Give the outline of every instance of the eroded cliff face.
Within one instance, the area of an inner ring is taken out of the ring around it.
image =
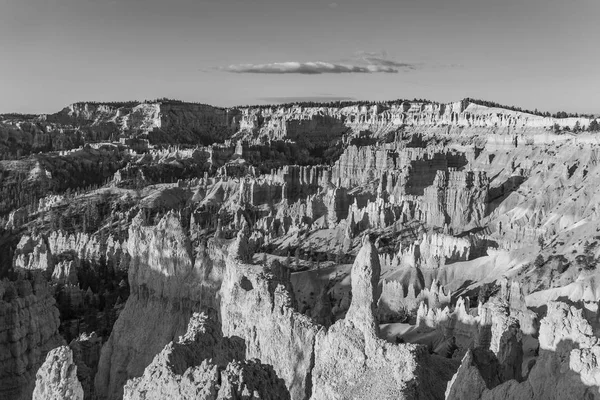
[[[531,369],[525,381],[520,383],[516,380],[510,380],[501,384],[486,384],[484,366],[480,363],[474,363],[472,353],[466,355],[459,370],[448,386],[446,394],[447,399],[570,399],[591,399],[600,394],[600,367],[597,360],[600,352],[600,346],[590,324],[583,316],[582,310],[564,303],[553,302],[548,305],[547,316],[542,320],[539,333],[540,355]]]
[[[379,338],[379,327],[376,317],[376,306],[379,295],[378,287],[380,268],[376,247],[365,239],[353,265],[351,274],[352,286],[352,303],[345,317],[317,335],[315,347],[315,366],[312,373],[313,382],[311,399],[356,399],[369,398],[392,399],[431,399],[440,398],[443,388],[443,382],[449,379],[454,370],[452,362],[441,358],[433,360],[424,346],[409,344],[393,344]],[[427,380],[436,374],[436,380]]]
[[[77,367],[73,361],[73,355],[71,349],[65,345],[54,349],[49,352],[43,364],[37,372],[35,388],[33,392],[32,400],[84,400],[84,395],[83,388],[77,378]]]
[[[232,110],[168,101],[152,103],[76,104],[54,115],[19,120],[13,117],[0,128],[0,158],[4,144],[25,151],[82,148],[0,162],[0,256],[7,254],[17,268],[0,272],[27,276],[33,270],[51,271],[63,320],[60,330],[70,339],[97,328],[68,312],[83,307],[104,315],[99,334],[108,333],[119,311],[123,311],[100,355],[98,338],[83,337],[73,345],[77,375],[86,397],[93,395],[92,379],[101,400],[121,398],[126,381],[129,397],[168,396],[177,391],[207,398],[288,396],[293,399],[358,398],[442,398],[446,382],[464,355],[466,360],[451,384],[453,396],[531,395],[545,392],[517,381],[537,374],[562,379],[552,372],[532,369],[528,357],[552,366],[559,361],[528,353],[526,347],[538,333],[537,318],[527,305],[542,306],[559,297],[589,301],[586,307],[597,313],[599,246],[597,242],[600,176],[597,134],[558,135],[552,124],[587,127],[589,120],[543,118],[464,102],[443,105],[407,102],[369,107],[256,107]],[[580,345],[582,365],[569,358],[579,377],[593,383],[594,352]],[[195,326],[205,339],[176,339]],[[240,345],[237,355],[218,355],[237,339]],[[192,323],[201,310],[215,323]],[[493,282],[500,282],[500,296],[491,296]],[[422,343],[445,358],[429,355]],[[473,385],[459,386],[468,376]],[[566,321],[581,325],[567,313]]]
[[[55,301],[45,281],[40,277],[34,281],[20,280],[14,282],[0,281],[0,397],[10,400],[30,399],[34,386],[36,372],[44,361],[47,353],[52,349],[64,343],[58,332],[59,322],[59,312],[55,305]]]
[[[221,289],[221,310],[222,328],[224,336],[239,337],[245,342],[246,349],[245,354],[247,359],[257,358],[263,363],[271,365],[277,375],[284,380],[292,399],[305,399],[310,395],[311,373],[313,366],[313,350],[315,337],[320,327],[309,318],[292,309],[292,298],[285,286],[286,282],[282,281],[265,266],[257,265],[249,265],[244,263],[248,258],[245,244],[248,239],[240,235],[232,245],[225,275]]]
[[[588,118],[576,118],[558,119],[533,115],[499,108],[488,107],[468,102],[461,102],[438,104],[405,101],[399,104],[388,105],[354,106],[340,108],[332,107],[288,107],[270,108],[262,107],[242,109],[240,124],[240,131],[256,132],[260,135],[265,135],[271,138],[287,138],[292,140],[304,130],[310,129],[310,133],[319,132],[319,128],[328,129],[335,134],[346,129],[357,133],[366,131],[380,137],[403,126],[428,127],[494,128],[507,134],[511,130],[521,132],[529,130],[549,128],[558,122],[561,126],[574,126],[577,121],[586,126],[590,123]]]
[[[141,376],[145,368],[166,344],[185,332],[189,320],[193,313],[207,307],[214,307],[215,300],[207,304],[203,303],[203,284],[205,277],[210,275],[212,261],[209,256],[198,257],[198,263],[194,263],[190,241],[182,227],[178,216],[174,213],[167,213],[156,226],[145,226],[142,214],[138,215],[130,227],[127,246],[131,261],[128,273],[131,293],[120,315],[106,344],[103,346],[95,382],[96,392],[100,398],[116,399],[121,397],[124,383],[130,378]]]
[[[121,136],[131,138],[141,135],[148,138],[152,143],[204,143],[221,142],[232,137],[258,143],[275,140],[289,140],[297,142],[308,148],[324,148],[334,145],[346,134],[380,137],[385,137],[404,127],[433,130],[443,132],[453,129],[463,131],[487,129],[491,132],[511,135],[535,132],[542,132],[556,124],[573,128],[577,122],[583,129],[589,125],[590,118],[549,118],[500,108],[488,107],[465,101],[445,104],[412,102],[407,101],[388,105],[337,107],[259,107],[223,109],[206,105],[165,100],[152,102],[96,103],[75,103],[54,114],[35,116],[0,116],[0,153],[11,155],[42,151],[71,149],[87,143],[115,140]]]
[[[84,333],[69,343],[69,347],[73,354],[73,361],[77,368],[77,379],[81,384],[84,394],[84,400],[94,399],[95,390],[94,389],[94,378],[97,372],[103,340],[94,332],[88,334]]]
[[[124,400],[143,399],[147,400],[174,397],[181,399],[203,399],[207,400],[243,398],[248,397],[259,399],[289,399],[289,393],[282,379],[278,378],[271,366],[262,364],[258,360],[238,361],[244,359],[244,342],[238,338],[223,338],[218,323],[210,319],[204,314],[195,313],[190,320],[186,334],[174,342],[169,343],[154,359],[141,377],[129,380],[125,386],[124,393]]]
[[[227,110],[206,105],[167,101],[142,103],[137,102],[121,103],[75,103],[54,114],[35,116],[25,119],[8,118],[0,120],[0,153],[25,155],[30,152],[68,150],[89,143],[115,141],[121,136],[132,138],[141,136],[155,143],[203,143],[222,142],[236,130],[237,125],[235,117],[239,112],[235,110]]]
[[[376,248],[366,239],[354,265],[352,275],[353,301],[345,319],[337,322],[328,329],[294,310],[294,300],[289,291],[289,274],[285,273],[286,268],[275,263],[268,265],[249,265],[248,230],[243,227],[230,247],[221,289],[220,324],[203,314],[192,314],[187,333],[165,347],[138,377],[127,381],[124,393],[126,399],[145,399],[162,398],[176,394],[182,398],[198,397],[208,399],[235,398],[239,395],[265,399],[276,398],[307,399],[358,399],[375,394],[380,398],[441,399],[445,384],[457,367],[456,362],[428,355],[424,346],[407,344],[391,344],[378,337],[378,327],[375,312],[378,295],[379,263]]]

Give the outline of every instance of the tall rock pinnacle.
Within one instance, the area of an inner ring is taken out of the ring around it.
[[[68,346],[61,346],[49,352],[45,361],[37,373],[36,380],[36,385],[32,398],[35,400],[83,400],[84,396],[83,388],[77,377],[77,367],[73,361],[73,354],[71,350]]]
[[[374,245],[367,236],[364,236],[362,247],[357,256],[353,265],[351,273],[352,301],[351,305],[346,316],[346,320],[352,323],[358,328],[364,330],[370,330],[376,333],[379,331],[378,324],[376,320],[376,306],[380,293],[378,285],[381,269],[377,250]]]

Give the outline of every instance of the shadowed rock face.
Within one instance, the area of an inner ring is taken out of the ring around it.
[[[310,391],[310,376],[313,365],[313,348],[316,335],[320,327],[307,317],[295,311],[292,307],[292,301],[285,282],[278,281],[276,276],[262,266],[243,264],[240,258],[245,255],[238,250],[246,247],[244,237],[240,235],[232,245],[233,249],[227,263],[226,271],[221,289],[221,315],[223,335],[242,338],[246,345],[246,359],[255,358],[266,364],[271,365],[277,375],[284,380],[292,399],[305,399]]]
[[[600,346],[598,338],[594,336],[591,326],[583,317],[581,310],[560,302],[553,302],[548,305],[547,316],[542,320],[539,333],[540,355],[525,381],[520,383],[513,379],[501,384],[495,383],[483,378],[490,373],[483,370],[484,364],[474,362],[473,354],[469,353],[465,356],[457,373],[449,384],[446,393],[446,399],[537,399],[594,399],[600,395],[600,365],[597,358],[600,353]],[[502,379],[505,370],[498,364],[496,372]]]
[[[236,126],[235,117],[239,112],[198,104],[187,104],[179,102],[159,102],[145,103],[131,102],[118,104],[75,103],[54,114],[37,116],[24,121],[0,117],[0,153],[9,152],[22,155],[32,152],[66,150],[88,143],[114,140],[121,135],[133,137],[146,134],[151,143],[189,143],[187,144],[222,142],[234,133]],[[7,140],[10,135],[13,139]]]
[[[94,399],[94,379],[96,374],[102,346],[102,339],[93,332],[90,334],[82,334],[77,338],[73,340],[68,344],[73,354],[73,360],[77,368],[77,378],[81,383],[84,393],[84,400]]]
[[[47,284],[43,280],[37,279],[32,285],[29,281],[23,280],[15,282],[0,282],[0,337],[6,338],[0,342],[0,398],[9,400],[30,398],[34,387],[35,375],[50,350],[64,343],[64,339],[58,334],[59,320],[59,313]]]
[[[312,372],[312,391],[311,400],[376,398],[381,399],[434,399],[443,397],[443,387],[454,371],[455,365],[452,361],[440,358],[433,359],[422,346],[409,344],[392,344],[383,340],[378,337],[379,328],[376,322],[375,307],[379,297],[378,288],[380,268],[376,247],[365,237],[361,248],[352,267],[352,303],[345,318],[332,325],[327,331],[323,330],[317,335],[315,347],[315,366]],[[435,379],[428,381],[426,376],[437,375]]]
[[[154,359],[141,377],[129,380],[124,389],[124,400],[157,400],[175,396],[180,399],[203,399],[210,400],[243,398],[247,396],[263,399],[289,399],[289,393],[283,380],[278,378],[271,366],[262,364],[256,360],[236,361],[244,358],[244,342],[238,338],[223,338],[218,325],[203,314],[195,314],[191,317],[186,334],[174,342],[169,343]]]
[[[48,362],[67,366],[64,373],[42,368],[40,391],[66,393],[74,384],[73,363],[85,398],[227,398],[340,399],[387,398],[425,399],[450,398],[584,398],[597,395],[597,348],[599,236],[600,141],[595,133],[557,134],[561,126],[589,125],[587,118],[557,120],[465,101],[449,104],[398,102],[360,107],[256,107],[227,109],[170,101],[111,104],[78,103],[50,116],[0,116],[0,275],[14,281],[0,287],[0,381],[0,398],[30,397],[34,374],[50,349],[63,343],[56,332],[58,318],[51,295],[17,280],[39,270],[46,273],[60,309],[60,332],[71,340],[72,355],[51,356]],[[550,300],[557,299],[586,300],[583,313]],[[549,309],[541,329],[537,315]],[[96,328],[97,336],[79,335]]]
[[[244,264],[239,260],[248,257],[245,251],[247,238],[242,230],[231,246],[221,291],[221,328],[204,315],[195,314],[190,321],[186,334],[177,341],[167,345],[138,378],[131,379],[125,386],[125,399],[156,399],[178,393],[185,398],[196,396],[207,399],[234,398],[240,394],[256,392],[259,398],[324,399],[359,399],[376,393],[379,398],[441,399],[443,384],[425,384],[427,376],[436,375],[437,382],[445,382],[455,369],[456,363],[441,358],[434,363],[423,347],[416,345],[394,345],[378,338],[374,309],[378,295],[379,263],[375,247],[366,239],[353,268],[352,279],[353,303],[346,319],[336,322],[328,331],[292,309],[292,298],[286,288],[285,275],[276,274],[263,266]]]
[[[115,399],[122,397],[122,388],[127,379],[141,375],[154,356],[162,350],[165,345],[184,333],[192,313],[207,307],[214,307],[214,304],[203,304],[202,297],[205,263],[212,262],[210,257],[199,258],[199,263],[193,263],[189,241],[183,231],[178,216],[170,212],[155,226],[145,226],[140,215],[132,225],[129,232],[128,249],[131,255],[131,264],[129,270],[129,282],[132,292],[114,327],[110,337],[103,347],[95,381],[96,393],[100,398]]]

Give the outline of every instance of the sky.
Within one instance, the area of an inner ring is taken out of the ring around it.
[[[423,98],[442,102],[457,101],[467,96],[542,111],[600,113],[600,0],[294,0],[0,0],[0,112],[51,113],[77,101],[113,101],[150,99],[166,97],[221,106],[276,103],[300,100],[378,100]]]

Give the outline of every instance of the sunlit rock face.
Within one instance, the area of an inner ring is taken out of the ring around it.
[[[4,119],[0,117],[0,133],[6,134],[12,133],[21,153],[29,152],[67,150],[89,143],[114,140],[123,135],[129,138],[142,137],[152,143],[165,143],[169,144],[184,143],[188,144],[222,142],[237,130],[239,111],[224,109],[207,105],[186,103],[174,101],[156,101],[154,102],[128,102],[107,104],[93,103],[75,103],[54,114],[40,115],[26,120]],[[5,145],[10,148],[11,143],[0,140],[0,150],[4,150]]]
[[[408,344],[391,344],[378,337],[379,328],[376,321],[375,308],[379,295],[378,290],[380,267],[376,247],[365,238],[362,247],[357,256],[352,268],[352,303],[345,317],[317,335],[315,347],[315,365],[312,373],[313,391],[310,399],[354,399],[374,397],[384,399],[428,399],[439,398],[444,388],[438,384],[450,376],[454,370],[452,363],[444,359],[432,360],[424,347]],[[427,381],[427,376],[436,375],[440,379]]]
[[[73,361],[73,355],[68,346],[62,346],[50,351],[47,356],[45,361],[36,374],[36,385],[34,390],[32,399],[37,400],[84,400],[84,395],[83,388],[77,378],[77,368]]]
[[[102,398],[114,399],[122,397],[122,388],[127,379],[141,375],[146,367],[164,346],[178,336],[184,333],[189,319],[193,313],[207,307],[214,307],[214,297],[212,303],[204,304],[202,295],[204,278],[212,262],[210,257],[199,257],[194,264],[189,241],[181,226],[178,215],[169,212],[156,226],[146,226],[141,214],[136,219],[129,230],[128,251],[131,256],[131,263],[129,269],[129,284],[131,288],[131,294],[115,325],[108,341],[103,347],[95,381],[96,393]]]
[[[548,305],[547,316],[542,320],[539,333],[540,355],[531,369],[526,380],[520,383],[514,377],[506,375],[506,371],[501,365],[497,365],[496,373],[500,381],[490,382],[488,378],[489,370],[477,357],[470,353],[465,356],[459,369],[448,386],[446,393],[446,399],[502,399],[506,398],[523,399],[579,399],[594,398],[600,394],[600,366],[596,358],[600,351],[599,339],[593,334],[592,327],[584,317],[581,309],[559,302],[553,302]],[[501,359],[502,352],[498,355]]]
[[[518,131],[551,127],[555,123],[572,127],[579,121],[580,125],[587,126],[591,120],[587,118],[576,118],[558,119],[533,115],[499,108],[482,106],[468,101],[443,104],[430,104],[406,101],[399,104],[388,105],[352,106],[340,108],[332,107],[259,107],[242,109],[239,126],[242,132],[257,132],[270,138],[285,137],[293,140],[299,133],[316,132],[323,137],[319,129],[329,129],[328,135],[333,136],[344,128],[357,132],[368,131],[380,137],[403,126],[416,127],[430,127],[493,128],[505,132],[509,129]]]
[[[186,334],[174,342],[169,343],[154,359],[141,377],[129,380],[124,389],[124,399],[130,400],[137,399],[162,399],[175,396],[180,399],[204,399],[209,400],[243,398],[249,396],[262,399],[290,399],[289,393],[282,379],[278,378],[271,366],[262,364],[255,360],[237,361],[244,358],[244,342],[238,338],[230,339],[221,337],[219,326],[205,315],[196,313],[191,317]]]
[[[76,103],[51,116],[0,115],[0,279],[0,324],[0,398],[31,398],[37,371],[36,396],[105,399],[201,398],[208,399],[414,399],[597,398],[600,235],[600,142],[596,133],[579,131],[593,124],[590,118],[549,118],[465,101],[445,104],[403,101],[344,107],[262,106],[227,109],[168,100],[148,102]],[[60,334],[71,342],[64,349]]]
[[[255,358],[272,366],[276,374],[284,381],[292,399],[304,399],[310,391],[315,337],[320,327],[308,318],[293,309],[291,296],[286,287],[286,282],[281,280],[270,271],[264,270],[262,266],[243,264],[247,260],[246,239],[240,234],[232,245],[221,290],[221,310],[222,328],[224,336],[239,337],[244,341],[246,347],[245,356],[249,359]]]

